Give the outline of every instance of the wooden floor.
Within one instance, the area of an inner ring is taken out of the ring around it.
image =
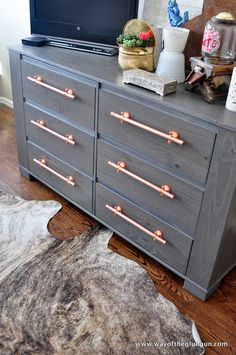
[[[207,302],[202,302],[182,288],[183,280],[133,247],[115,235],[110,242],[110,248],[118,253],[136,261],[144,267],[153,279],[158,292],[174,303],[184,315],[194,320],[199,331],[202,341],[207,342],[228,342],[228,347],[207,347],[206,354],[236,354],[236,270],[234,269],[226,276],[218,290],[211,296]],[[18,171],[14,121],[11,109],[7,108],[6,106],[0,105],[0,155],[1,159],[0,174],[0,189],[22,197],[26,199],[33,199],[42,200],[53,199],[58,201],[62,204],[63,208],[49,223],[49,231],[53,235],[63,239],[73,237],[88,229],[97,222],[95,221],[66,201],[51,190],[40,183],[36,181],[30,182],[20,176]]]

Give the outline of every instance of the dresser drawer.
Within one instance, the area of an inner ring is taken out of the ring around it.
[[[97,171],[98,181],[108,186],[122,195],[128,198],[142,207],[169,220],[170,224],[174,224],[189,233],[194,234],[202,201],[203,191],[168,173],[124,150],[122,150],[109,143],[100,139],[98,140]],[[125,163],[120,166],[123,171],[119,170],[120,163]]]
[[[95,137],[85,132],[80,129],[70,125],[61,120],[56,117],[34,107],[28,104],[25,104],[25,111],[26,133],[28,140],[41,147],[77,169],[81,170],[90,175],[93,175],[93,161],[94,139]]]
[[[172,115],[153,108],[147,105],[139,103],[139,102],[108,91],[104,89],[100,91],[99,104],[100,104],[99,115],[99,130],[100,134],[104,135],[128,147],[137,151],[146,156],[167,166],[182,175],[185,175],[201,183],[205,183],[207,176],[215,138],[215,133],[209,129],[184,120],[180,116],[177,112]],[[168,139],[162,136],[157,135],[156,131],[167,134],[171,131],[178,132],[180,140],[184,141],[183,145],[172,142],[168,145]],[[130,117],[129,123],[122,121],[116,117],[111,115],[111,112],[119,114],[123,112],[129,113]],[[131,123],[140,123],[139,128]],[[155,130],[155,132],[146,130],[147,127]]]
[[[92,210],[92,197],[93,181],[87,176],[74,169],[60,160],[56,158],[47,152],[39,148],[28,142],[28,151],[29,169],[32,174],[40,179],[51,187],[55,189],[78,205],[91,212]],[[41,161],[41,165],[39,164]]]
[[[191,238],[169,226],[160,219],[145,211],[109,189],[100,184],[96,184],[96,216],[102,220],[129,241],[156,259],[163,261],[183,274],[185,273],[189,254],[192,242]],[[144,227],[152,233],[158,230],[163,234],[163,239],[167,244],[163,244],[142,230],[140,228]],[[124,219],[119,215],[108,208],[121,207],[121,214],[131,220],[132,222]]]
[[[52,68],[38,62],[33,63],[26,60],[22,60],[21,63],[22,72],[23,92],[25,99],[35,102],[80,125],[80,124],[94,130],[95,103],[96,83],[87,79],[82,78],[60,70],[59,72]],[[66,97],[66,89],[72,90],[72,97],[74,94],[74,98]],[[36,77],[41,78],[41,84],[36,84],[32,81],[30,81]]]

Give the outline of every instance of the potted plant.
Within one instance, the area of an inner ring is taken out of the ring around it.
[[[152,31],[150,30],[146,32],[141,32],[138,34],[121,34],[117,39],[117,44],[126,48],[130,48],[141,47],[143,48],[148,47],[153,47],[155,43],[154,35]]]
[[[117,43],[119,46],[119,53],[118,62],[121,68],[125,70],[137,68],[142,69],[149,71],[154,71],[154,56],[153,58],[154,52],[155,41],[154,34],[150,28],[147,32],[131,33],[124,33],[120,35],[117,39]]]

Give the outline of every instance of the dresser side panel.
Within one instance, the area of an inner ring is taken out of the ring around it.
[[[229,212],[227,220],[225,227],[223,236],[219,250],[213,272],[211,276],[210,284],[217,283],[230,269],[236,265],[236,187],[235,189],[232,198]],[[235,153],[236,155],[236,150]]]
[[[22,87],[21,64],[21,55],[13,50],[10,50],[9,53],[11,74],[12,86],[13,101],[14,109],[14,113],[16,129],[16,135],[18,155],[19,164],[28,170],[28,158],[26,140],[25,124],[24,115],[24,107]]]
[[[233,222],[233,210],[236,204],[233,200],[235,195],[236,177],[236,135],[232,132],[221,129],[217,138],[209,175],[206,192],[204,196],[195,238],[192,249],[187,270],[187,278],[201,287],[206,290],[210,289],[219,278],[224,276],[235,261],[235,255],[231,251],[235,238],[235,222]],[[230,233],[228,229],[233,227],[234,229]]]

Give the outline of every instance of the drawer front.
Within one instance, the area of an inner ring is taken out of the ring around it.
[[[148,213],[109,189],[100,184],[96,184],[96,216],[113,228],[126,239],[135,245],[148,253],[153,257],[166,263],[176,270],[184,274],[185,273],[192,242],[192,239],[176,230],[165,223],[161,220]],[[122,214],[126,216],[143,227],[152,232],[159,230],[163,233],[163,238],[166,242],[165,245],[156,240],[132,224],[111,211],[106,207],[107,205],[111,207],[120,206],[122,209]]]
[[[100,105],[99,116],[99,132],[104,135],[132,149],[136,150],[142,154],[167,166],[177,173],[188,176],[201,183],[205,183],[207,176],[215,138],[215,133],[208,129],[188,122],[177,117],[157,110],[133,100],[117,95],[105,90],[101,90],[99,100]],[[154,129],[168,134],[171,130],[179,133],[179,138],[184,141],[183,146],[175,143],[168,144],[168,139],[159,136],[144,129],[125,122],[121,123],[119,119],[111,115],[111,112],[117,113],[128,112],[132,122],[137,122]]]
[[[83,131],[60,120],[55,117],[25,103],[26,136],[27,135],[29,141],[30,141],[41,147],[77,169],[81,170],[90,175],[93,175],[93,160],[94,140],[93,136]],[[66,141],[64,139],[71,136],[72,140]],[[40,123],[40,128],[35,124]],[[49,131],[44,130],[45,128],[51,130]]]
[[[80,77],[72,76],[73,75],[62,71],[59,73],[54,71],[47,67],[41,66],[38,64],[33,64],[24,60],[21,62],[22,69],[23,94],[26,99],[39,104],[76,123],[76,124],[83,125],[94,130],[95,100],[96,84],[91,81],[84,79]],[[63,94],[56,92],[49,88],[36,84],[28,79],[28,77],[32,78],[37,77],[41,77],[43,83],[57,89],[64,91],[67,89],[71,89],[75,98],[73,99],[67,97]]]
[[[155,214],[163,216],[173,224],[192,234],[194,233],[197,222],[203,195],[203,192],[195,187],[177,178],[133,155],[123,150],[119,149],[111,144],[99,139],[98,142],[98,154],[97,173],[99,182],[104,184],[148,210]],[[124,163],[124,171],[117,170],[114,164],[119,167],[120,162]],[[168,186],[170,190],[166,196],[164,188],[159,191],[162,186]]]
[[[92,211],[92,194],[93,182],[90,178],[57,159],[53,156],[47,152],[39,148],[28,142],[28,149],[29,169],[33,174],[44,182],[50,185],[50,187],[54,188],[78,205],[84,208],[89,211]],[[47,167],[53,170],[54,173],[41,166],[33,160],[35,159],[39,161],[44,159]],[[70,183],[63,180],[63,176],[65,178],[74,177],[72,182],[76,185],[72,186]]]

